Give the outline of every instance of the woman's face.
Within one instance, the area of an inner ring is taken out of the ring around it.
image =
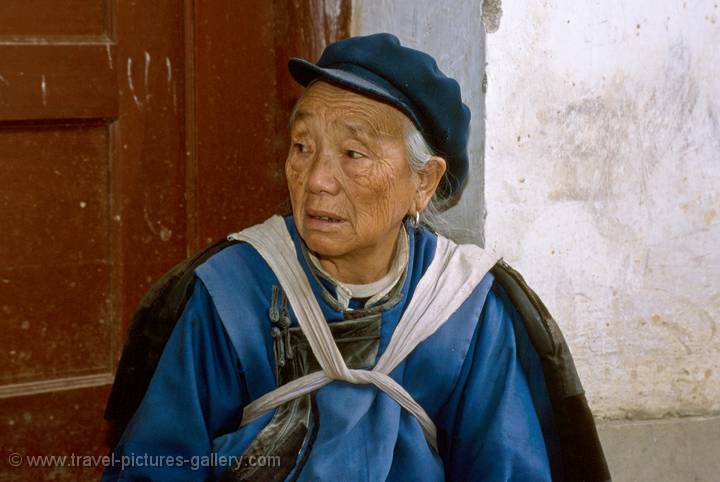
[[[317,82],[307,89],[297,106],[291,122],[291,145],[285,168],[291,199],[294,218],[299,233],[310,249],[320,257],[360,261],[393,249],[402,218],[411,211],[417,190],[415,178],[409,167],[404,139],[406,119],[399,111],[385,104],[323,82]]]

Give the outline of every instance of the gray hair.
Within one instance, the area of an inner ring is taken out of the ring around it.
[[[405,141],[408,159],[411,171],[415,174],[425,169],[431,158],[437,154],[430,146],[422,134],[417,128],[411,120],[407,119],[405,130]],[[441,203],[438,199],[436,191],[426,207],[421,213],[420,218],[421,222],[436,231],[442,231],[446,223],[441,216]]]

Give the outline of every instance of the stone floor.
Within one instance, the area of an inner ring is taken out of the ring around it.
[[[599,423],[598,428],[614,482],[684,482],[689,481],[720,482],[720,416],[707,418],[679,418],[663,420],[634,422],[630,421]]]

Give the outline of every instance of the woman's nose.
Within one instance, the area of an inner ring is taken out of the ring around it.
[[[337,194],[339,187],[337,176],[337,164],[330,153],[320,149],[315,157],[309,167],[307,186],[309,192],[316,194],[326,193],[331,194]]]

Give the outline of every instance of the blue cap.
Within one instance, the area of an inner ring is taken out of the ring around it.
[[[423,52],[402,46],[396,36],[386,33],[372,35],[352,37],[329,45],[316,64],[297,58],[292,58],[288,65],[290,73],[297,82],[305,86],[315,80],[322,80],[332,84],[382,101],[402,111],[415,125],[433,150],[447,162],[447,171],[436,193],[442,210],[457,204],[467,181],[469,166],[467,147],[469,132],[470,110],[462,101],[459,84],[440,71],[434,58]]]

